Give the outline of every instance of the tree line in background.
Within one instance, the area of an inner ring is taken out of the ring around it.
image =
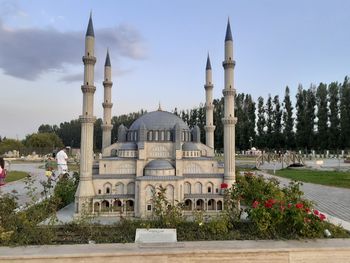
[[[246,150],[254,146],[260,149],[271,150],[301,150],[307,152],[313,149],[317,151],[331,150],[350,149],[350,80],[346,76],[343,83],[333,82],[329,84],[321,83],[317,86],[312,85],[306,90],[302,85],[298,86],[295,105],[293,106],[289,86],[286,87],[283,100],[277,95],[273,96],[269,94],[266,100],[261,96],[255,102],[250,94],[238,93],[235,98],[235,114],[238,119],[236,126],[236,150]],[[38,128],[38,132],[27,136],[22,142],[12,139],[0,138],[0,154],[12,149],[58,148],[65,144],[75,148],[80,148],[80,138],[81,128],[80,121],[76,119],[56,125],[43,124]],[[201,140],[205,143],[205,108],[202,104],[192,109],[184,110],[173,109],[173,113],[179,116],[191,127],[198,125],[201,131]],[[213,100],[214,108],[214,125],[216,126],[214,138],[215,148],[219,151],[223,149],[223,128],[222,119],[224,115],[224,102],[223,98]],[[112,141],[116,142],[118,126],[122,124],[129,128],[134,120],[147,112],[143,110],[136,112],[112,117]],[[102,119],[98,118],[94,125],[94,150],[100,150],[102,145]]]

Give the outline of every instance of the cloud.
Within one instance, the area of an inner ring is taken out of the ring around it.
[[[5,74],[15,77],[28,80],[35,80],[42,74],[55,70],[61,70],[65,71],[65,66],[70,65],[81,65],[81,58],[84,52],[84,43],[85,31],[75,32],[61,32],[53,28],[46,28],[42,29],[38,28],[14,29],[7,28],[0,20],[0,67]],[[112,57],[116,58],[121,57],[126,57],[132,59],[145,59],[147,52],[142,38],[137,30],[128,25],[121,25],[111,28],[95,29],[96,45],[96,55],[104,60],[106,48],[110,48]],[[77,80],[78,74],[63,77],[64,82]],[[82,75],[79,73],[80,81]]]

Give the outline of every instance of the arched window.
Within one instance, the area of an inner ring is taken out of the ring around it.
[[[110,194],[111,192],[112,186],[108,181],[106,184],[105,182],[103,189],[104,187],[104,193],[106,194]]]
[[[191,192],[191,184],[189,182],[185,182],[184,187],[184,194],[190,194]]]
[[[149,131],[148,134],[148,141],[152,141],[153,139],[153,131]]]
[[[127,187],[127,194],[135,194],[135,184],[132,182],[128,184]]]
[[[116,184],[116,194],[124,194],[124,184],[120,182]]]
[[[202,193],[202,184],[199,182],[198,181],[195,185],[195,193],[200,194]]]

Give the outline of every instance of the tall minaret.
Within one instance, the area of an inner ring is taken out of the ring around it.
[[[209,54],[208,54],[206,66],[206,82],[204,86],[206,93],[206,101],[205,105],[206,111],[206,126],[204,127],[206,132],[206,145],[214,149],[214,133],[215,127],[213,124],[213,97],[212,92],[213,88],[212,79],[212,72]]]
[[[82,115],[80,116],[81,126],[81,136],[80,169],[80,179],[77,191],[76,192],[76,201],[75,213],[80,215],[83,211],[83,208],[88,206],[92,196],[95,194],[92,182],[93,149],[93,133],[95,118],[93,115],[94,95],[96,88],[94,85],[94,66],[96,62],[96,58],[94,55],[94,33],[91,13],[85,39],[85,54],[82,59],[84,64],[84,82],[81,88],[83,95],[83,100]]]
[[[235,62],[233,59],[233,42],[229,19],[228,19],[225,41],[225,60],[223,61],[224,73],[225,78],[224,79],[225,86],[223,90],[224,100],[224,118],[222,119],[224,127],[224,182],[231,186],[235,181],[235,126],[237,119],[234,115],[234,100],[236,91],[234,87],[234,76],[233,72],[235,64]]]
[[[113,83],[111,80],[111,66],[109,54],[109,53],[108,49],[107,52],[104,71],[104,79],[103,83],[104,89],[104,102],[102,103],[103,109],[103,118],[102,131],[103,129],[102,138],[102,152],[107,146],[111,145],[111,133],[113,126],[112,124],[111,126],[111,109],[113,105],[113,103],[111,103],[111,90]]]

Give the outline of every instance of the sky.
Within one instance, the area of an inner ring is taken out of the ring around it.
[[[0,110],[1,116],[0,137],[24,139],[26,135],[36,132],[41,124],[58,125],[62,122],[78,118],[82,110],[82,96],[84,40],[90,12],[92,12],[96,47],[94,116],[103,118],[102,102],[103,98],[103,68],[107,47],[111,57],[113,85],[112,89],[112,116],[142,110],[152,111],[157,109],[160,101],[163,110],[171,111],[176,107],[180,109],[190,109],[205,102],[205,72],[206,58],[209,51],[213,73],[214,98],[220,98],[222,94],[224,75],[222,64],[224,56],[224,42],[227,20],[229,16],[232,31],[236,64],[234,72],[234,85],[238,93],[250,93],[255,100],[260,96],[267,98],[268,94],[277,95],[283,100],[285,87],[289,85],[293,98],[300,82],[306,89],[312,84],[336,81],[342,82],[345,76],[350,74],[350,0],[295,0],[291,1],[271,0],[178,0],[174,1],[154,0],[103,1],[83,0],[33,0],[29,1],[0,0]]]

